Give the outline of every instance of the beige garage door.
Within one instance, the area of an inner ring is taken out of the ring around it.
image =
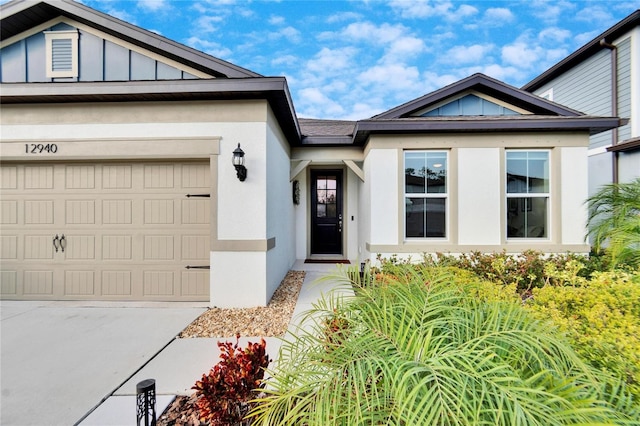
[[[100,300],[159,300],[202,301],[209,300],[209,270],[202,268],[209,265],[209,221],[210,199],[201,196],[210,193],[210,169],[208,163],[197,162],[133,163],[3,165],[1,169],[0,225],[1,292],[4,299],[65,300],[91,299]]]

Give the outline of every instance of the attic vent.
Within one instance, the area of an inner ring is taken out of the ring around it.
[[[51,31],[45,32],[46,48],[46,55],[47,77],[53,78],[68,77],[78,77],[78,31]]]

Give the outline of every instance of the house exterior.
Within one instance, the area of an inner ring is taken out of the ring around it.
[[[374,261],[378,254],[420,257],[422,253],[484,251],[589,252],[584,241],[588,171],[587,162],[590,138],[627,122],[609,114],[587,115],[480,74],[474,75],[366,120],[355,122],[297,118],[285,78],[264,76],[207,55],[71,1],[14,1],[1,6],[0,75],[1,84],[0,291],[3,299],[205,301],[216,307],[264,306],[296,259]],[[246,180],[239,180],[231,158],[239,146],[245,153]]]
[[[614,182],[629,182],[640,176],[640,9],[630,15],[527,84],[522,89],[588,114],[608,116],[619,116],[629,120],[627,124],[611,130],[594,135],[590,139],[589,152],[589,193],[593,195],[602,185]]]

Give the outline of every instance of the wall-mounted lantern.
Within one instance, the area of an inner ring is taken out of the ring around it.
[[[244,157],[245,153],[240,147],[240,143],[238,143],[238,147],[233,151],[233,156],[232,161],[237,173],[237,176],[240,181],[245,181],[247,174],[247,170],[244,164]]]

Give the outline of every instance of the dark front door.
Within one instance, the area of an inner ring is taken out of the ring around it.
[[[343,224],[342,203],[342,170],[311,170],[311,254],[342,254],[342,228]]]

